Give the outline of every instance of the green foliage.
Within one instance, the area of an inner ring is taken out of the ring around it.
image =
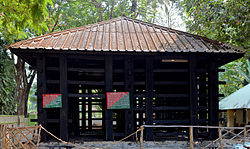
[[[31,122],[31,119],[37,119],[37,114],[31,113],[30,115],[29,113],[28,122],[28,126],[36,126],[37,124],[37,122]]]
[[[187,27],[191,33],[195,33],[199,35],[206,36],[209,38],[225,42],[248,49],[250,48],[250,37],[249,39],[250,34],[249,30],[250,24],[250,11],[249,7],[250,5],[250,1],[240,0],[209,0],[184,0],[183,4],[185,8],[187,19]]]
[[[29,93],[28,106],[28,113],[33,113],[31,112],[36,113],[37,111],[37,103],[36,105],[37,101],[37,96],[35,95],[37,88],[37,84],[38,83],[34,82],[31,88]]]
[[[152,21],[155,16],[156,12],[155,8],[160,6],[156,4],[156,0],[128,0],[130,1],[124,0],[79,0],[81,1],[75,0],[70,1],[66,0],[53,0],[53,6],[49,4],[48,8],[49,16],[47,20],[50,32],[63,30],[95,23],[102,21],[107,20],[121,16],[127,16],[141,19],[147,21]],[[134,1],[136,3],[135,7],[132,11],[132,5]]]
[[[48,29],[47,28],[45,21],[47,14],[47,7],[46,7],[48,3],[51,3],[51,0],[0,0],[0,33],[5,36],[6,39],[11,40],[18,38],[18,39],[23,38],[27,38],[27,34],[26,29],[29,28],[35,32],[39,34],[41,34],[44,30]]]
[[[0,37],[1,35],[0,42],[0,66],[0,70],[1,74],[0,79],[0,109],[3,114],[14,113],[17,105],[17,101],[21,99],[25,96],[18,96],[20,92],[24,89],[24,86],[18,85],[17,84],[18,81],[24,81],[20,79],[23,74],[27,75],[25,68],[19,69],[14,69],[19,65],[15,65],[15,61],[19,62],[20,58],[15,58],[3,48],[9,44],[15,42],[16,40],[23,39],[36,35],[39,35],[46,31],[47,31],[47,25],[45,21],[48,14],[47,9],[47,4],[52,4],[52,0],[0,0]],[[15,72],[21,70],[23,72]],[[22,105],[19,102],[18,106]],[[25,84],[23,82],[19,84]]]
[[[16,108],[15,93],[15,86],[16,88],[15,82],[14,67],[13,62],[8,55],[8,54],[5,48],[4,48],[7,43],[7,42],[0,39],[0,114],[12,114],[16,111],[14,109]]]
[[[217,40],[228,43],[232,45],[238,46],[250,51],[250,34],[249,30],[250,24],[250,15],[249,11],[250,1],[238,0],[237,1],[233,0],[184,0],[182,5],[185,7],[185,11],[187,20],[186,22],[187,28],[189,32],[208,37],[212,39]],[[249,61],[247,61],[247,58],[243,58],[222,66],[222,69],[225,69],[225,72],[219,74],[219,79],[227,82],[227,84],[219,87],[220,92],[226,96],[227,96],[234,92],[245,85],[249,83]]]

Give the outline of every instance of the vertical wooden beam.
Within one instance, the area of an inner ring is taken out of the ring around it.
[[[223,138],[222,133],[222,129],[220,128],[218,128],[218,132],[219,136],[220,147],[218,148],[223,149],[224,149]]]
[[[47,128],[47,111],[41,106],[43,105],[42,102],[43,99],[42,95],[46,93],[46,68],[45,64],[46,56],[44,55],[38,55],[37,58],[37,102],[38,120],[38,125],[40,125],[40,124],[45,128]],[[46,134],[43,130],[41,133],[41,141],[46,141]]]
[[[208,79],[209,91],[208,95],[209,103],[209,125],[212,126],[218,126],[219,122],[219,112],[218,112],[219,107],[218,92],[218,73],[217,68],[216,57],[213,55],[211,55],[209,61],[209,66]],[[212,139],[218,138],[218,131],[215,129],[209,129],[209,138]]]
[[[88,130],[92,130],[92,102],[89,100],[88,101]],[[87,98],[89,99],[91,98]]]
[[[152,125],[153,123],[153,107],[152,109],[153,103],[153,57],[146,57],[146,124],[148,125]],[[153,132],[152,128],[146,128],[146,140],[152,140],[153,138]]]
[[[236,114],[236,125],[239,127],[243,125],[243,109],[237,109],[236,112],[235,116]]]
[[[74,136],[78,136],[80,135],[79,126],[79,113],[80,115],[79,110],[79,101],[78,97],[76,98],[71,98],[73,103],[72,107],[73,107],[72,111],[73,111],[72,121],[73,125],[72,124],[73,128]]]
[[[189,135],[190,145],[190,149],[194,149],[194,141],[193,138],[194,140],[193,135],[193,127],[189,127]]]
[[[246,108],[242,109],[243,111],[242,110],[243,114],[243,124],[246,125],[247,125],[247,109]]]
[[[111,55],[106,55],[105,58],[105,92],[112,92],[112,88],[113,76],[112,78],[113,70],[113,59]],[[105,105],[105,139],[109,141],[113,140],[113,113],[112,111],[107,109],[107,100],[106,98]]]
[[[234,127],[234,110],[227,110],[227,127]]]
[[[190,124],[194,126],[198,125],[198,103],[197,86],[197,74],[196,67],[197,63],[196,56],[194,55],[190,55],[189,60],[189,90],[190,110]],[[194,127],[193,132],[194,139],[196,139],[198,134],[198,129]]]
[[[250,121],[250,110],[247,109],[246,118],[247,116],[247,125]]]
[[[86,128],[86,100],[83,96],[82,101],[82,132],[85,132]]]
[[[144,127],[142,126],[140,126],[140,132],[141,130],[140,137],[140,149],[143,149],[143,133]]]
[[[134,113],[133,109],[134,105],[133,106],[134,94],[134,67],[133,58],[131,57],[125,57],[125,87],[125,91],[128,91],[130,95],[130,109],[125,111],[125,132],[126,136],[134,132]]]
[[[60,110],[60,138],[63,140],[68,141],[68,98],[67,81],[67,56],[62,54],[60,56],[60,88],[60,92],[62,95],[62,108]]]

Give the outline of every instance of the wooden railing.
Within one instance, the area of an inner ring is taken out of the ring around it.
[[[250,132],[250,126],[240,127],[228,127],[208,126],[192,126],[174,125],[144,125],[140,127],[143,132],[144,128],[188,128],[189,130],[189,139],[190,149],[194,149],[194,143],[197,148],[205,149],[210,147],[214,147],[222,149],[225,147],[233,147],[233,145],[240,144],[244,146],[246,142],[250,141],[249,130]],[[217,129],[218,131],[218,135],[219,137],[217,139],[208,141],[199,141],[201,142],[195,141],[197,142],[194,141],[193,130],[194,128],[213,129]],[[143,139],[143,135],[139,138]],[[142,143],[143,143],[143,141],[139,141]],[[141,149],[143,148],[143,145],[140,146],[142,146]],[[205,146],[204,143],[204,142],[206,142]]]

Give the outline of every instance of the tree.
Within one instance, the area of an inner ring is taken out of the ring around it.
[[[18,39],[23,39],[27,38],[28,31],[27,33],[28,28],[37,33],[38,34],[40,34],[47,30],[47,27],[45,21],[47,14],[47,4],[52,2],[49,0],[0,0],[0,25],[1,33],[8,41],[12,41]]]
[[[242,0],[226,0],[228,1],[222,0],[184,0],[183,3],[185,10],[187,20],[186,23],[189,32],[204,36],[216,40],[229,43],[232,45],[238,46],[243,48],[249,52],[250,44],[250,34],[249,30],[250,24],[250,15],[249,10],[250,2]],[[221,67],[225,69],[225,73],[219,75],[220,80],[228,82],[225,86],[220,86],[220,92],[227,96],[245,85],[247,83],[243,83],[245,79],[242,72],[247,72],[246,68],[248,54],[245,58],[240,59],[223,66]]]
[[[185,9],[187,20],[187,27],[191,33],[195,33],[199,35],[206,36],[209,38],[225,42],[248,49],[250,48],[250,39],[248,38],[250,35],[249,29],[250,25],[250,11],[249,7],[250,5],[250,1],[238,0],[237,1],[233,0],[202,0],[184,0],[183,5]]]
[[[0,38],[0,112],[1,110],[0,114],[11,114],[15,113],[16,104],[15,97],[15,77],[14,73],[13,62],[8,55],[7,51],[5,50],[4,49],[7,42]]]
[[[107,20],[121,16],[126,16],[130,17],[137,18],[147,21],[152,22],[153,15],[156,11],[152,7],[156,7],[155,0],[128,0],[130,1],[124,0],[79,0],[53,0],[54,6],[49,5],[48,10],[49,16],[47,20],[49,27],[49,31],[58,31],[67,29],[86,25],[96,23],[102,21]]]
[[[0,0],[0,33],[5,41],[9,44],[16,41],[20,39],[25,39],[30,36],[38,35],[48,30],[47,28],[45,20],[47,16],[47,7],[46,7],[48,3],[52,4],[50,0],[24,0],[26,1],[20,0]],[[15,90],[13,93],[13,85],[11,91],[14,96],[18,107],[16,112],[20,115],[24,115],[27,110],[27,102],[30,88],[35,76],[35,70],[29,70],[25,69],[29,66],[21,59],[18,57],[16,57],[12,54],[7,53],[9,52],[3,51],[6,49],[1,49],[1,52],[6,52],[8,57],[4,57],[4,59],[12,59],[12,69],[10,65],[10,70],[15,70],[13,74],[15,75]],[[1,61],[1,64],[4,65],[5,61]]]

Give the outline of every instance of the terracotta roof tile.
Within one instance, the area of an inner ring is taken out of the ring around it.
[[[126,17],[120,17],[114,19],[80,27],[57,32],[52,33],[41,36],[34,38],[22,41],[12,44],[9,47],[13,49],[42,49],[65,50],[107,51],[123,51],[146,52],[210,52],[219,53],[217,52],[226,53],[244,53],[244,51],[236,47],[231,46],[226,44],[203,37],[180,31],[157,25]]]

